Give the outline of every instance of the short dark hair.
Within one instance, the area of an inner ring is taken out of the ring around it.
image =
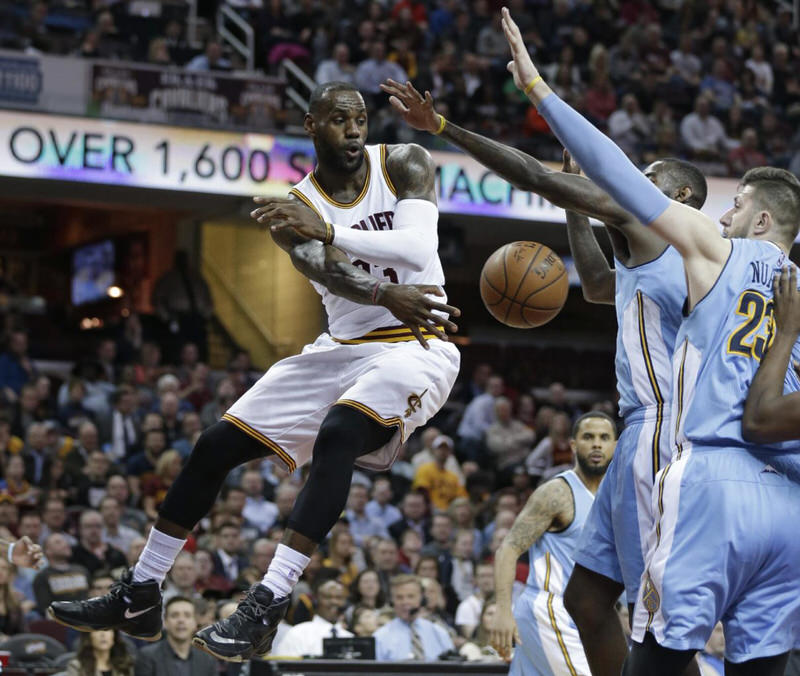
[[[195,606],[195,602],[187,597],[178,595],[172,597],[165,603],[164,608],[164,615],[166,616],[170,607],[174,604],[180,602],[186,603],[190,604],[193,608],[197,615],[197,610]]]
[[[359,90],[353,84],[341,81],[331,81],[317,86],[312,92],[309,101],[308,108],[308,112],[313,115],[319,112],[329,93],[333,93],[343,91],[349,91],[359,93]]]
[[[608,421],[610,424],[614,433],[615,439],[617,436],[617,430],[615,421],[607,414],[601,411],[594,410],[583,414],[574,422],[571,433],[571,438],[576,439],[579,433],[580,427],[585,420],[594,418],[601,419]]]
[[[241,531],[241,526],[233,521],[223,521],[217,528],[217,533],[221,533],[224,529],[228,528],[232,528],[238,530],[236,531]]]
[[[800,180],[793,174],[787,170],[774,167],[758,167],[749,170],[745,173],[740,182],[742,187],[750,185],[754,188],[753,198],[758,209],[762,209],[769,212],[781,230],[790,236],[789,240],[795,240],[800,226]]]
[[[699,209],[703,206],[707,198],[708,188],[706,179],[702,172],[692,163],[676,158],[666,158],[661,160],[662,168],[669,180],[670,192],[685,187],[689,187],[693,193],[685,203],[689,206]]]

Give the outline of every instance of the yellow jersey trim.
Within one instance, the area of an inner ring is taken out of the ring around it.
[[[657,403],[657,412],[656,425],[652,442],[652,476],[653,482],[660,468],[660,447],[661,431],[663,420],[663,414],[664,402],[657,379],[650,354],[643,315],[644,305],[643,296],[641,291],[637,291],[637,304],[638,310],[640,343],[645,362],[646,368],[653,393]]]
[[[397,197],[397,191],[390,177],[386,163],[388,155],[388,150],[386,144],[380,144],[380,154],[382,174],[389,190]]]
[[[313,172],[309,173],[310,180],[321,196],[327,201],[336,207],[348,209],[354,207],[361,202],[368,192],[371,180],[371,164],[368,152],[364,152],[367,167],[367,171],[365,181],[360,193],[352,202],[348,203],[339,202],[330,197],[323,189],[317,181]]]
[[[325,220],[319,211],[310,200],[308,197],[303,194],[298,188],[293,188],[288,192],[296,197],[307,206],[313,210],[322,221],[326,221]]]
[[[265,435],[229,413],[225,413],[221,418],[231,423],[241,430],[267,447],[286,465],[290,472],[294,472],[297,467],[296,463],[288,453],[276,443],[270,439]]]

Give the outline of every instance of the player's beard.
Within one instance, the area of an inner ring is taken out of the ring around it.
[[[578,454],[576,454],[577,462],[583,473],[589,476],[602,476],[606,471],[611,461],[610,459],[602,465],[594,465],[589,463],[587,458],[585,458]]]
[[[360,169],[364,161],[364,153],[360,153],[350,162],[344,152],[336,150],[330,147],[317,148],[318,158],[318,162],[323,165],[328,169],[347,174],[352,174]]]

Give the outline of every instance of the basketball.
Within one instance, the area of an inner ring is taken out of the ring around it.
[[[516,328],[531,328],[544,325],[559,313],[566,300],[569,286],[567,273],[561,258],[549,248],[537,242],[517,241],[502,246],[489,257],[483,267],[480,279],[480,295],[487,309],[492,316],[505,325]]]

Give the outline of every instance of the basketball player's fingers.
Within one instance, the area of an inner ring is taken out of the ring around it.
[[[426,340],[421,331],[420,327],[414,324],[410,324],[412,325],[408,325],[412,333],[423,347],[424,349],[429,350],[430,348]]]
[[[433,334],[438,338],[444,341],[448,341],[449,339],[445,332],[440,329],[439,326],[442,323],[437,316],[436,318],[427,322],[424,326],[427,330]]]
[[[448,319],[442,317],[438,315],[432,315],[436,320],[436,321],[445,326],[446,329],[451,332],[457,332],[458,328],[457,324]],[[440,311],[446,312],[446,310],[442,310]],[[436,309],[441,309],[439,308],[433,308]],[[443,307],[448,307],[447,305]]]
[[[426,295],[444,296],[444,292],[439,286],[433,285],[416,285],[418,290],[423,294]]]
[[[393,95],[389,97],[389,101],[393,108],[402,114],[409,112],[408,108],[397,96]]]
[[[437,303],[429,300],[428,305],[429,310],[436,310],[447,313],[450,317],[459,317],[461,313],[458,308],[441,303]]]
[[[421,103],[425,103],[425,98],[413,85],[410,81],[407,81],[406,86],[406,91],[410,94],[414,96]]]
[[[431,92],[428,89],[425,92],[425,102],[433,108],[434,102]]]
[[[518,629],[515,625],[514,630],[514,639],[515,645],[519,645],[521,644],[521,640]]]

